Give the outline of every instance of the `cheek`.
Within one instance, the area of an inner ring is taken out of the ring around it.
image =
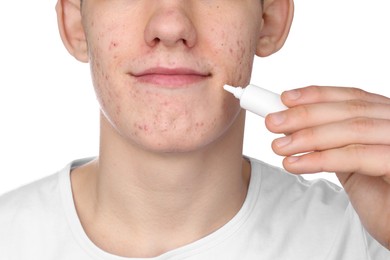
[[[233,45],[233,47],[230,47],[229,50],[233,60],[237,61],[236,65],[237,65],[236,69],[234,70],[232,74],[239,85],[243,86],[247,85],[251,74],[253,62],[253,52],[249,44],[243,40],[237,40]]]
[[[121,49],[125,44],[121,38],[116,35],[121,35],[121,34],[118,28],[114,29],[110,26],[103,27],[99,25],[94,25],[98,22],[91,22],[89,28],[87,35],[89,40],[88,42],[90,62],[91,74],[93,83],[97,97],[103,111],[106,115],[110,114],[112,118],[108,119],[114,120],[115,115],[120,115],[123,109],[118,101],[123,98],[123,89],[119,88],[120,82],[124,80],[120,66]],[[99,30],[94,30],[97,28],[103,28]]]
[[[108,49],[104,50],[101,46],[91,46],[90,55],[90,63],[91,73],[94,89],[102,111],[110,121],[115,122],[117,117],[122,113],[122,108],[119,101],[123,96],[120,89],[115,86],[119,85],[115,83],[115,74],[112,72],[115,71],[114,60],[109,60],[113,58]],[[106,48],[114,48],[112,46]]]
[[[222,65],[220,67],[225,69],[226,79],[226,83],[233,85],[246,86],[249,82],[255,53],[254,32],[247,30],[241,30],[246,27],[244,26],[235,25],[227,30],[223,28],[219,30],[217,29],[211,28],[211,32],[216,36],[212,37],[217,44],[213,43],[214,49],[214,55],[218,57]]]

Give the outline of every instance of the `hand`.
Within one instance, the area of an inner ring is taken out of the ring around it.
[[[282,93],[282,102],[290,108],[285,111],[268,115],[266,119],[267,128],[273,133],[286,133],[285,137],[274,140],[272,147],[275,153],[286,157],[282,162],[287,171],[297,174],[323,172],[335,172],[348,195],[366,230],[380,243],[390,249],[390,98],[352,88],[312,86]]]

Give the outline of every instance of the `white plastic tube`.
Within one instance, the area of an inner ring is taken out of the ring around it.
[[[235,87],[228,85],[224,85],[224,89],[229,92],[233,94],[236,98],[240,100],[240,105],[242,108],[252,112],[263,117],[265,117],[270,113],[281,111],[288,108],[281,102],[280,95],[275,93],[252,84],[251,84],[244,88],[239,87]]]

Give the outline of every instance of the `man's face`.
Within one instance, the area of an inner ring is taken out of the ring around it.
[[[225,83],[242,87],[249,83],[253,60],[260,32],[261,18],[261,0],[160,0],[117,0],[113,1],[93,0],[84,0],[82,11],[83,24],[87,39],[93,81],[104,116],[121,136],[132,143],[154,151],[166,152],[195,150],[205,146],[222,136],[237,119],[240,109],[234,97],[224,91],[222,87]]]

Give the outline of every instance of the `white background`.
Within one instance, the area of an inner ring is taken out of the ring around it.
[[[24,184],[53,173],[75,158],[87,157],[97,154],[98,144],[98,107],[90,82],[88,65],[79,63],[68,54],[63,47],[58,34],[54,9],[55,0],[41,1],[21,0],[17,1],[2,1],[0,7],[0,194]],[[256,59],[252,82],[278,92],[288,89],[314,84],[361,87],[366,90],[390,96],[390,0],[296,0],[296,10],[294,23],[288,40],[284,48],[278,53],[266,59]],[[281,158],[275,155],[270,148],[270,143],[276,136],[267,132],[262,118],[248,114],[244,153],[275,165],[281,166]],[[334,180],[332,173],[319,176]]]

